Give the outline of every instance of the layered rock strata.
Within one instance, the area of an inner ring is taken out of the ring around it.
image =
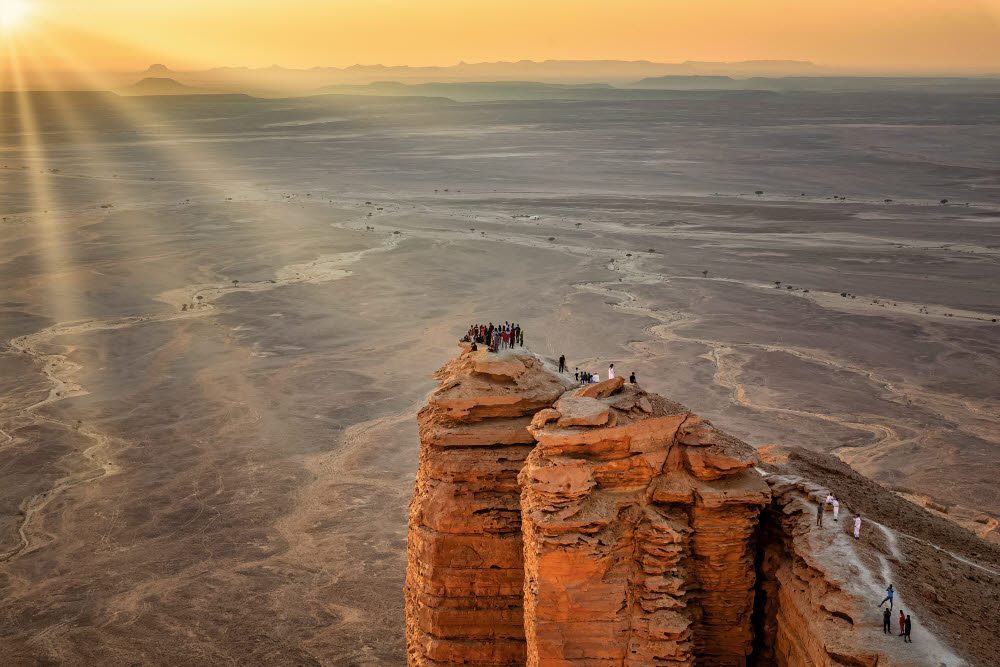
[[[760,509],[770,498],[769,488],[752,467],[757,458],[752,447],[722,434],[680,406],[615,379],[586,387],[560,399],[552,409],[538,413],[530,429],[538,442],[520,475],[525,559],[525,625],[529,665],[744,665],[752,647],[751,617],[754,597],[754,531]]]
[[[769,499],[766,486],[752,468],[755,450],[721,434],[680,406],[615,380],[581,388],[546,369],[534,355],[466,352],[435,375],[442,382],[420,414],[421,461],[411,511],[406,592],[408,651],[410,665],[451,664],[504,665],[543,664],[742,664],[751,646],[750,615],[753,605],[753,529],[759,507]]]
[[[526,658],[522,607],[524,575],[518,474],[536,441],[527,428],[536,412],[551,405],[569,386],[569,381],[543,370],[541,362],[529,354],[491,360],[482,352],[468,353],[446,365],[434,376],[442,382],[418,416],[421,446],[420,463],[409,523],[406,601],[409,665],[463,664],[486,665],[524,665]]]
[[[763,448],[764,462],[752,447],[723,434],[679,405],[616,379],[580,388],[530,354],[466,352],[435,375],[442,382],[419,415],[421,456],[410,520],[406,596],[409,665],[519,665],[595,667],[617,665],[806,667],[966,664],[930,632],[934,625],[947,628],[975,667],[998,664],[992,642],[997,625],[989,603],[1000,595],[989,590],[1000,567],[1000,553],[948,522],[933,517],[827,456],[781,445]],[[898,582],[897,597],[921,632],[920,646],[883,635],[877,599],[891,580]],[[835,491],[844,517],[863,511],[866,523],[860,540],[853,540],[846,520],[817,525],[817,507]],[[956,610],[940,602],[943,595],[962,601]],[[919,594],[912,573],[920,573]]]

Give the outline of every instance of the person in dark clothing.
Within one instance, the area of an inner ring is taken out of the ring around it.
[[[477,345],[475,341],[473,341],[471,347],[471,351],[474,352],[478,350],[478,349]]]
[[[629,380],[630,384],[635,385],[636,383],[636,377],[634,371],[633,371],[630,376]]]
[[[817,514],[816,525],[821,527],[822,523],[824,508],[822,502],[817,502]]]
[[[565,372],[565,356],[561,355],[559,359],[559,373],[561,373]]]
[[[905,616],[904,628],[904,632],[903,634],[904,638],[904,642],[913,643],[910,637],[911,631],[911,620],[909,615]]]
[[[580,379],[580,373],[578,367],[575,370],[575,378],[578,383]]]
[[[891,617],[889,609],[885,609],[883,615],[883,634],[891,634]]]

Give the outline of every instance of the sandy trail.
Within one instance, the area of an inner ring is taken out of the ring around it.
[[[828,525],[824,528],[812,527],[807,537],[808,545],[817,552],[817,558],[827,566],[842,567],[846,564],[850,572],[856,572],[857,576],[837,575],[847,592],[858,601],[872,599],[873,619],[871,623],[861,622],[861,626],[876,626],[873,615],[881,616],[881,608],[876,612],[876,600],[881,600],[884,591],[893,580],[887,555],[879,552],[873,553],[879,567],[877,572],[868,566],[859,551],[864,543],[853,539],[850,533],[839,526],[832,529]],[[929,628],[921,623],[917,615],[896,589],[893,610],[907,609],[918,639],[911,645],[893,647],[895,651],[907,651],[910,658],[920,660],[922,664],[942,664],[951,667],[962,667],[969,664],[960,658]],[[827,491],[809,494],[802,489],[797,478],[769,473],[758,468],[758,472],[768,478],[794,483],[797,488],[792,492],[800,512],[805,516],[812,516],[817,502],[826,497]],[[892,559],[899,563],[906,563],[906,558],[895,532],[876,522],[866,518],[861,530],[870,530],[872,526],[884,533]],[[888,640],[902,642],[895,629]],[[878,623],[879,632],[871,631],[875,641],[880,640],[881,624]],[[894,629],[898,627],[898,616],[892,616],[891,624]],[[844,508],[843,516],[850,517],[851,513]],[[897,659],[904,654],[896,652]]]

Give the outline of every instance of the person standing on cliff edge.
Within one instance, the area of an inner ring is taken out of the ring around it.
[[[891,634],[891,617],[889,609],[885,609],[883,615],[883,634]]]
[[[860,536],[861,520],[860,515],[855,515],[854,522],[854,538],[858,540]]]
[[[613,362],[609,367],[608,375],[608,379],[614,379],[615,375],[614,366]]]
[[[565,356],[561,355],[559,359],[559,373],[561,373],[565,372]]]
[[[816,524],[818,527],[822,527],[822,522],[824,510],[823,502],[817,502],[817,515]]]

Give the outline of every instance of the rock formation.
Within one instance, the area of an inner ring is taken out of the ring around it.
[[[752,466],[757,458],[755,449],[721,434],[681,406],[623,383],[619,378],[583,388],[558,400],[553,408],[538,414],[530,429],[538,442],[520,475],[525,559],[525,628],[528,641],[528,664],[647,665],[742,665],[751,649],[750,617],[753,609],[754,559],[753,535],[760,509],[769,499],[769,489]]]
[[[455,664],[524,665],[526,652],[522,607],[524,578],[519,485],[516,478],[536,441],[527,428],[536,412],[551,405],[571,384],[541,368],[541,362],[529,354],[489,362],[483,353],[472,353],[450,362],[434,376],[442,382],[418,417],[421,446],[420,463],[410,517],[406,594],[408,653],[410,665]]]
[[[441,383],[419,415],[421,455],[409,526],[406,606],[409,665],[742,666],[961,664],[944,644],[926,642],[916,654],[912,644],[886,644],[870,593],[877,594],[902,558],[894,536],[883,526],[883,542],[856,542],[846,533],[847,521],[823,530],[814,529],[816,505],[829,491],[769,461],[761,463],[756,449],[722,433],[681,406],[616,379],[580,387],[529,353],[466,351],[435,374]],[[845,517],[853,488],[858,503],[902,504],[907,526],[937,520],[870,482],[845,481],[849,473],[836,471]]]

